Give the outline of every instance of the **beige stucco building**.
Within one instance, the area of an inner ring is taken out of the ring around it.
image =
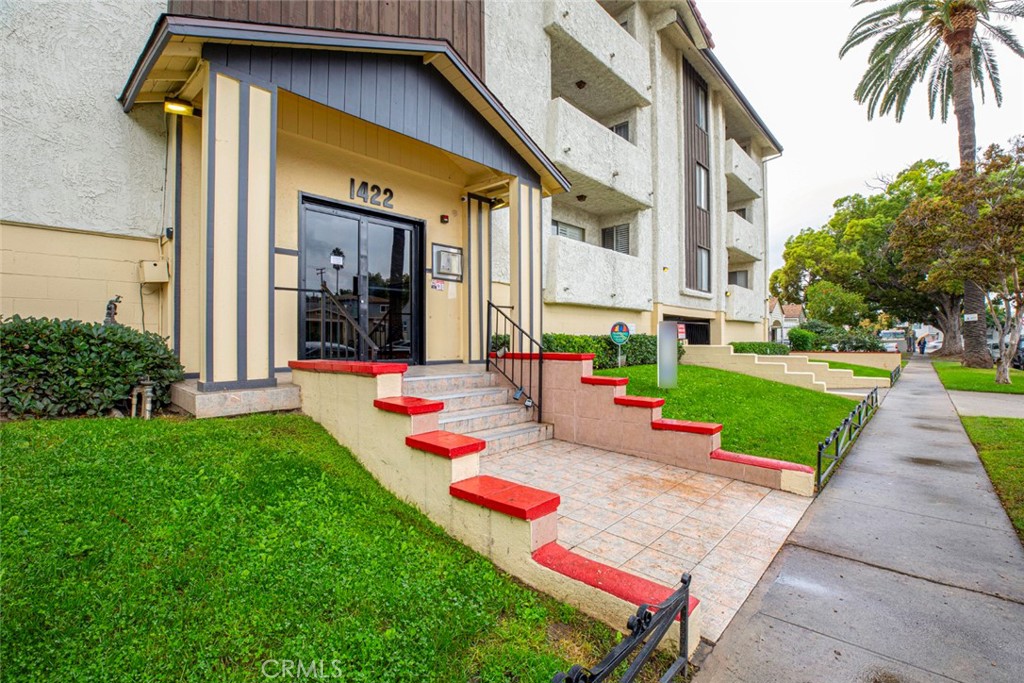
[[[650,333],[660,318],[675,317],[692,325],[691,342],[765,338],[765,161],[781,149],[709,50],[710,36],[688,2],[641,2],[461,0],[439,3],[247,3],[144,0],[78,2],[7,0],[0,11],[5,96],[0,101],[0,313],[102,320],[108,300],[120,295],[118,321],[166,336],[201,390],[267,386],[294,358],[366,356],[413,363],[483,361],[492,301],[535,338],[544,331],[603,333],[618,319]]]

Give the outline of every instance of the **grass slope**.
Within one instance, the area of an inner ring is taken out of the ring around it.
[[[1024,543],[1024,419],[976,417],[962,417],[962,421],[970,439],[974,444],[997,493],[1021,539]]]
[[[324,661],[326,676],[339,669],[347,681],[547,681],[570,660],[591,665],[614,645],[617,635],[574,610],[519,585],[485,559],[451,539],[416,510],[391,496],[333,438],[311,420],[297,415],[268,415],[224,420],[74,420],[13,423],[0,428],[2,517],[0,656],[4,681],[35,680],[44,669],[48,681],[259,681],[264,659]]]
[[[1009,385],[995,384],[995,369],[981,369],[961,367],[958,362],[942,361],[936,361],[932,363],[941,381],[947,390],[954,390],[999,393],[1024,394],[1024,371],[1010,369],[1010,378],[1013,383]]]
[[[866,377],[882,377],[886,378],[890,377],[891,373],[884,369],[855,364],[846,363],[835,361],[826,361],[831,369],[851,370],[855,376]]]
[[[723,424],[722,449],[785,460],[812,466],[816,464],[817,444],[825,439],[856,405],[855,400],[716,369],[681,364],[678,368],[678,387],[670,390],[658,389],[656,366],[639,366],[598,371],[594,374],[629,377],[628,394],[664,397],[666,402],[662,410],[663,417]]]

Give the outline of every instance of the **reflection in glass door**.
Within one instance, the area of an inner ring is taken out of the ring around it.
[[[421,319],[416,286],[415,266],[418,259],[418,236],[415,224],[385,218],[331,205],[307,201],[303,203],[302,232],[300,263],[300,345],[306,358],[361,359],[393,360],[413,363],[419,361],[421,336],[417,327]],[[367,336],[377,348],[374,355],[366,342]],[[322,291],[324,285],[331,295],[325,296]]]

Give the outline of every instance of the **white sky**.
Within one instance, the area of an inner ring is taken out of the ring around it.
[[[831,217],[833,201],[848,194],[873,192],[867,184],[877,185],[874,178],[894,175],[918,159],[931,158],[958,164],[956,123],[951,111],[947,124],[928,118],[926,90],[918,84],[900,125],[890,116],[867,121],[866,108],[853,100],[853,92],[866,65],[869,45],[857,48],[840,61],[837,53],[854,23],[874,8],[870,5],[853,8],[848,0],[697,0],[715,43],[714,52],[784,148],[782,157],[768,163],[769,257],[772,271],[781,266],[785,239],[805,227],[819,227]],[[1012,135],[1024,133],[1024,61],[1003,47],[997,53],[1002,81],[1003,105],[997,108],[989,90],[984,105],[975,89],[976,129],[979,148],[994,143],[1005,144]],[[1024,43],[1024,21],[1009,25]]]

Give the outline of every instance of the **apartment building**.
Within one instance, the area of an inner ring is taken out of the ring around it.
[[[487,82],[572,183],[572,191],[544,200],[546,236],[544,295],[545,328],[554,331],[602,334],[618,319],[649,333],[663,319],[685,320],[691,344],[768,339],[766,162],[780,154],[782,148],[714,54],[711,35],[693,1],[547,0],[540,2],[485,2]]]
[[[292,359],[327,356],[364,357],[372,345],[382,359],[411,363],[478,362],[486,358],[489,302],[503,307],[529,336],[547,331],[603,333],[619,319],[649,332],[661,318],[683,320],[693,343],[766,338],[764,162],[781,150],[710,50],[710,37],[691,2],[453,0],[436,2],[100,0],[88,3],[8,0],[0,13],[5,90],[0,146],[0,313],[102,321],[109,300],[119,297],[118,321],[166,336],[202,392],[271,386]]]

